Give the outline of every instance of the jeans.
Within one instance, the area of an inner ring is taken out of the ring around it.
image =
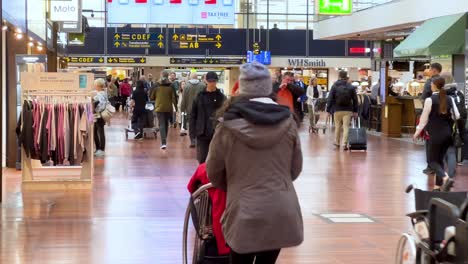
[[[318,120],[316,119],[315,112],[315,107],[312,105],[308,105],[310,125],[310,127],[315,127],[316,124]]]
[[[436,174],[436,186],[443,186],[443,179],[446,175],[444,167],[444,159],[448,149],[451,145],[451,137],[444,140],[439,139],[435,141],[431,138],[429,141],[429,148],[430,168],[434,170]]]
[[[445,156],[445,161],[447,165],[448,171],[448,176],[453,179],[456,173],[457,161],[457,153],[458,149],[454,146],[450,146],[447,151],[446,155]]]
[[[169,125],[169,121],[172,116],[172,113],[170,112],[157,112],[157,115],[159,126],[161,137],[161,143],[162,145],[166,145],[167,144],[167,140]]]
[[[346,146],[348,142],[348,136],[349,130],[352,114],[352,112],[346,111],[337,111],[339,112],[335,112],[334,116],[335,126],[335,144],[338,146],[342,145],[341,144]]]
[[[239,254],[233,251],[231,251],[230,258],[230,263],[233,264],[253,264],[255,259],[255,264],[272,264],[276,263],[276,261],[280,253],[280,249],[276,250],[262,252],[245,254]]]
[[[95,123],[94,126],[94,139],[96,147],[96,150],[100,150],[105,151],[105,147],[106,141],[104,128],[105,124],[105,122],[102,118],[98,118]]]
[[[209,148],[212,138],[201,137],[197,137],[196,141],[197,151],[197,159],[199,163],[200,164],[205,163],[209,150]]]
[[[144,112],[134,112],[133,114],[131,123],[136,126],[133,129],[135,130],[135,134],[140,133],[144,132],[143,131],[146,115],[147,114],[143,111]]]

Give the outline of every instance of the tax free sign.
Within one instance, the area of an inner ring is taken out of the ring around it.
[[[81,15],[80,8],[80,0],[50,0],[50,20],[56,22],[78,22]]]
[[[351,15],[352,13],[352,0],[316,0],[316,2],[317,14],[322,15]]]

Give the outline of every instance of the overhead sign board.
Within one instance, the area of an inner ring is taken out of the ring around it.
[[[107,63],[112,64],[146,64],[146,58],[144,57],[108,57],[107,59]]]
[[[88,64],[98,64],[105,63],[106,61],[104,57],[92,57],[80,56],[78,57],[63,57],[65,58],[63,59],[69,63]]]
[[[80,0],[50,0],[50,10],[49,8],[50,16],[50,20],[56,22],[78,22],[79,18],[81,15],[80,4]]]
[[[170,61],[171,64],[186,65],[240,65],[246,63],[246,59],[242,58],[171,58]]]
[[[235,9],[234,0],[107,0],[108,19],[108,23],[113,24],[179,24],[202,25],[234,25],[235,21]]]
[[[171,38],[172,42],[172,46],[175,48],[186,49],[196,49],[201,48],[218,49],[222,48],[223,44],[222,38],[222,34],[182,34],[174,33]]]
[[[164,40],[164,34],[160,33],[159,34],[155,33],[115,33],[113,37],[113,46],[116,48],[152,48],[156,47],[162,49],[165,47]]]
[[[353,5],[352,0],[316,0],[316,6],[317,10],[316,13],[320,15],[351,15],[352,13]]]

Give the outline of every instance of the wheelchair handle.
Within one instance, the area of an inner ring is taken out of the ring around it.
[[[436,216],[437,210],[442,210],[448,213],[448,215],[454,219],[458,219],[459,215],[460,217],[460,212],[459,208],[452,204],[446,201],[439,198],[434,198],[430,200],[429,219],[430,225],[429,232],[429,236],[431,240],[430,250],[435,250],[435,243],[432,242],[432,240],[435,236],[437,228],[437,220]]]

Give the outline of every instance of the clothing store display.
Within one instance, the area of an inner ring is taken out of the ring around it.
[[[27,157],[33,159],[39,159],[43,164],[54,165],[80,165],[83,160],[89,133],[93,122],[92,108],[90,103],[75,103],[71,104],[63,103],[43,103],[38,100],[25,100],[23,104],[22,118],[18,122],[17,129],[18,137]]]

